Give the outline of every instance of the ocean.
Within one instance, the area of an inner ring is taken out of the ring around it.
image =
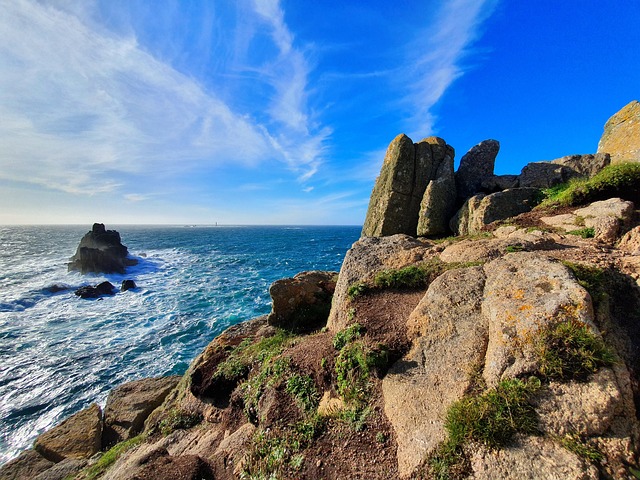
[[[349,226],[290,227],[244,226],[105,226],[118,230],[131,255],[139,259],[139,265],[129,268],[125,275],[84,275],[67,271],[67,262],[74,253],[81,238],[92,226],[0,226],[0,465],[31,445],[37,435],[94,402],[104,405],[108,392],[120,383],[151,376],[182,374],[191,362],[213,338],[227,327],[269,312],[271,305],[268,289],[273,281],[307,270],[339,270],[346,251],[360,236],[361,227]],[[129,277],[137,283],[137,289],[94,300],[81,299],[73,294],[78,287],[108,280],[116,286]]]

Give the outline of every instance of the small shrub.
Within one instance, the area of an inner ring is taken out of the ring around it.
[[[465,478],[470,471],[470,466],[469,461],[465,455],[461,446],[453,443],[450,439],[441,443],[432,455],[428,458],[427,462],[430,472],[429,478],[433,478],[436,480],[451,480],[461,478]]]
[[[359,432],[364,431],[366,427],[366,422],[371,412],[371,408],[369,406],[365,406],[361,404],[354,404],[349,408],[345,409],[340,412],[339,418],[348,424],[354,431]]]
[[[340,350],[347,344],[361,337],[361,336],[364,331],[364,329],[360,324],[356,323],[338,332],[334,337],[333,341],[333,345],[336,350]]]
[[[507,444],[517,432],[532,434],[537,432],[537,416],[535,410],[529,401],[532,396],[540,387],[540,382],[537,378],[533,377],[526,382],[518,379],[506,379],[500,382],[496,388],[488,391],[481,395],[465,397],[451,405],[446,414],[445,427],[448,433],[450,443],[449,448],[455,449],[462,446],[464,442],[472,440],[479,442],[490,448],[498,448]]]
[[[583,322],[573,319],[566,319],[539,331],[535,343],[536,352],[539,358],[539,373],[546,378],[551,378],[585,380],[587,376],[596,372],[600,367],[611,366],[614,362],[614,357],[612,352],[604,343],[601,337],[597,335]]]
[[[579,236],[586,239],[587,238],[593,238],[595,235],[595,229],[592,227],[585,227],[585,228],[574,230],[567,232],[569,234]]]
[[[376,437],[376,441],[381,444],[382,444],[386,443],[387,439],[387,435],[382,432],[377,432]]]
[[[201,423],[203,419],[202,415],[198,413],[189,412],[179,409],[172,409],[166,417],[159,424],[160,431],[163,435],[167,435],[176,430],[183,429],[189,429]]]

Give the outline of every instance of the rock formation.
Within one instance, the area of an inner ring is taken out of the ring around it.
[[[406,135],[402,134],[396,137],[388,147],[380,174],[375,183],[362,233],[363,236],[384,236],[402,233],[415,236],[418,228],[419,218],[424,218],[421,228],[425,231],[438,230],[443,226],[441,218],[446,217],[446,213],[432,211],[437,209],[447,211],[452,209],[447,201],[449,192],[443,188],[454,188],[451,178],[454,153],[453,148],[437,137],[430,137],[415,144]],[[428,197],[424,200],[425,190],[428,190]]]
[[[607,155],[571,156],[532,167],[519,176],[493,176],[487,167],[480,183],[464,180],[469,195],[455,225],[463,233],[483,231],[482,237],[414,238],[426,211],[434,206],[439,179],[450,179],[449,158],[454,152],[440,139],[427,139],[415,145],[402,135],[393,141],[370,205],[366,234],[347,252],[336,283],[333,272],[306,272],[272,284],[272,313],[231,327],[213,340],[179,379],[152,379],[121,386],[110,394],[102,423],[97,405],[80,413],[39,437],[34,448],[0,468],[0,478],[33,478],[58,469],[72,475],[85,464],[96,467],[90,453],[135,434],[144,420],[144,433],[133,442],[119,444],[102,479],[241,478],[363,478],[379,480],[429,478],[506,479],[561,479],[636,478],[640,447],[640,228],[633,203],[615,197],[556,210],[517,211],[535,200],[540,187],[572,174],[590,176],[609,160]],[[388,233],[408,224],[415,225],[415,233]],[[497,226],[493,219],[510,216],[509,224]],[[593,235],[576,235],[575,229],[593,229]],[[101,427],[104,434],[101,444],[94,443]],[[493,164],[488,152],[480,163]]]
[[[618,163],[626,161],[632,161],[636,162],[640,161],[640,103],[634,100],[628,104],[610,118],[606,123],[604,127],[604,132],[598,144],[598,152],[611,154],[611,163]]]
[[[105,281],[93,286],[87,286],[81,287],[74,292],[76,296],[78,296],[84,299],[94,298],[98,298],[102,296],[107,296],[115,294],[115,289],[114,285],[107,281]]]
[[[89,272],[104,273],[117,273],[124,274],[127,266],[136,265],[137,261],[128,257],[128,250],[126,246],[122,245],[120,235],[116,230],[106,230],[104,224],[95,223],[90,231],[82,238],[75,254],[70,260],[68,267],[69,270],[77,270],[84,274]]]
[[[297,332],[309,332],[317,329],[325,324],[331,307],[331,301],[335,288],[338,272],[311,271],[301,273],[292,278],[279,280],[272,284],[269,291],[272,299],[272,310],[268,317],[269,324],[278,327]]]
[[[499,142],[495,140],[486,140],[471,148],[463,157],[458,170],[455,175],[458,199],[458,203],[461,204],[467,199],[480,192],[482,187],[482,183],[493,176],[495,160],[499,150],[500,146]]]

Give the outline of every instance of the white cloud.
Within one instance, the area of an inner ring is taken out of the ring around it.
[[[273,39],[280,51],[274,64],[294,73],[291,83],[278,86],[271,111],[277,121],[289,120],[282,129],[260,125],[244,113],[239,113],[196,81],[154,57],[139,45],[133,34],[122,36],[90,21],[86,2],[66,1],[51,4],[29,0],[3,1],[3,13],[0,17],[0,124],[0,178],[13,181],[26,182],[72,193],[88,194],[117,191],[126,175],[135,174],[170,179],[177,174],[193,168],[210,168],[222,163],[253,165],[263,160],[278,159],[303,175],[317,168],[326,130],[318,137],[309,134],[305,109],[307,65],[301,52],[295,50],[279,4],[261,1],[258,10],[273,26]]]
[[[412,110],[409,121],[412,128],[424,135],[433,131],[435,119],[431,110],[455,80],[464,74],[463,61],[474,41],[478,38],[482,24],[493,12],[499,0],[450,0],[443,3],[439,11],[429,17],[436,19],[434,23],[425,26],[416,39],[408,45],[407,68],[405,72],[406,86],[409,94],[405,99],[405,105],[410,106]]]

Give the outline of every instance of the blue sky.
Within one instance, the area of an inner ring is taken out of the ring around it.
[[[0,224],[78,223],[301,224],[361,224],[387,144],[402,131],[415,140],[438,134],[456,149],[456,163],[471,146],[491,137],[502,142],[495,173],[518,173],[525,163],[577,153],[594,153],[605,122],[612,114],[640,95],[640,0],[535,0],[310,1],[304,0],[0,0]]]

